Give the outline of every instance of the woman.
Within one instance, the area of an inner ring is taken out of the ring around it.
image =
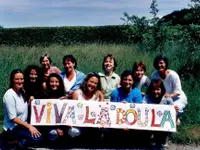
[[[104,93],[104,98],[106,99],[110,99],[111,94],[114,89],[119,87],[120,81],[120,77],[114,72],[117,66],[117,63],[113,55],[109,54],[106,57],[105,55],[102,66],[104,72],[103,73],[99,73],[101,81],[102,88]]]
[[[101,91],[101,87],[100,76],[96,73],[90,73],[90,75],[89,73],[83,82],[80,87],[80,89],[76,90],[72,93],[72,99],[75,100],[79,100],[96,101],[100,101],[100,102],[104,101],[104,97]]]
[[[77,65],[77,61],[75,57],[72,55],[67,55],[63,57],[63,64],[65,71],[61,73],[60,72],[60,77],[61,76],[63,80],[66,93],[66,95],[70,100],[72,96],[73,95],[71,95],[73,91],[74,91],[80,88],[81,83],[84,81],[85,75],[85,74],[77,70],[76,69]]]
[[[41,56],[40,59],[40,63],[42,67],[43,73],[42,71],[43,75],[44,78],[42,79],[44,80],[43,87],[46,88],[45,82],[50,74],[53,73],[61,74],[60,73],[62,72],[55,66],[51,66],[52,61],[48,54],[45,54]]]
[[[29,65],[29,67],[28,65],[24,71],[24,85],[25,93],[27,94],[25,94],[28,101],[30,101],[34,99],[34,98],[38,98],[39,97],[42,86],[42,82],[41,69],[40,70],[39,66],[33,65]]]
[[[166,92],[164,85],[162,81],[163,80],[157,79],[153,79],[150,84],[150,85],[147,90],[146,94],[143,100],[144,100],[145,103],[150,104],[156,104],[169,105],[173,105],[173,101],[172,98],[167,98],[164,96]],[[151,141],[152,146],[159,146],[166,147],[166,141],[169,134],[168,132],[154,131],[156,132],[152,132],[153,136],[152,143]]]
[[[121,87],[114,90],[111,95],[111,102],[117,102],[138,103],[142,103],[142,96],[140,90],[136,89],[138,88],[133,88],[134,80],[132,74],[133,73],[129,70],[126,70],[122,73],[121,78],[121,84],[120,82]]]
[[[55,73],[53,73],[49,75],[46,82],[46,89],[43,94],[42,98],[49,99],[59,99],[63,97],[64,95],[65,97],[65,93],[64,84],[62,78],[60,77],[61,76]]]
[[[111,102],[130,103],[142,103],[142,96],[140,90],[136,89],[138,88],[133,88],[134,80],[132,75],[132,71],[128,70],[126,70],[122,73],[121,77],[121,81],[120,83],[121,87],[114,90],[111,95]],[[133,142],[136,144],[141,143],[140,139],[144,139],[144,137],[140,135],[144,135],[142,131],[123,129],[125,130],[113,130],[113,128],[110,132],[110,139],[114,139],[113,142],[114,140],[116,144],[120,143],[121,138],[122,139],[126,139],[126,143],[129,144],[133,144]],[[119,139],[119,134],[122,137],[120,138]],[[133,135],[137,135],[137,138],[136,136],[134,137]],[[129,132],[126,132],[127,131]]]
[[[43,93],[40,98],[45,99],[63,99],[61,98],[65,96],[65,91],[63,81],[61,77],[57,74],[55,73],[53,73],[49,75],[46,82],[46,89]],[[44,126],[46,127],[41,127],[41,129],[46,135],[48,140],[53,141],[59,137],[64,135],[64,128],[60,126],[47,126],[49,127]]]
[[[100,77],[97,73],[91,72],[93,73],[88,74],[84,80],[80,87],[80,89],[78,89],[73,92],[72,93],[72,98],[73,100],[86,101],[97,101],[102,102],[104,101],[104,97],[101,91],[101,86]],[[75,137],[80,135],[81,130],[83,130],[83,128],[74,128],[74,127],[69,130],[69,134],[71,137]],[[87,128],[89,129],[84,129],[84,133],[88,134],[88,133],[92,132],[94,136],[95,135],[94,133],[95,131],[98,135],[99,134],[99,130],[95,129]]]
[[[166,92],[164,95],[165,98],[172,98],[176,109],[178,111],[178,115],[179,117],[182,113],[187,104],[187,98],[185,94],[182,90],[181,82],[179,76],[175,71],[168,69],[168,58],[162,55],[157,55],[155,59],[154,60],[154,67],[156,70],[156,71],[152,73],[152,79],[160,79],[163,81],[166,91]]]
[[[150,83],[150,79],[145,75],[146,71],[146,67],[144,63],[141,61],[139,62],[135,62],[132,68],[132,72],[134,80],[134,86],[140,90],[141,92],[142,90],[143,89],[148,87]],[[143,97],[145,94],[146,93],[142,93]]]
[[[4,116],[3,129],[8,137],[12,139],[19,140],[18,146],[23,147],[23,148],[27,146],[36,142],[40,141],[42,137],[40,132],[35,127],[28,123],[27,124],[28,110],[28,104],[25,98],[24,97],[24,92],[23,88],[24,84],[24,76],[22,71],[18,69],[11,71],[10,80],[10,87],[6,92],[3,97],[4,112]]]

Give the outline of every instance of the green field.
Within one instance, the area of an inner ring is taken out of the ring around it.
[[[3,113],[2,98],[4,93],[7,89],[9,85],[9,77],[10,73],[13,69],[20,68],[23,70],[27,65],[34,64],[39,65],[39,59],[41,55],[47,53],[51,56],[53,63],[51,64],[58,67],[63,71],[62,60],[63,56],[67,54],[73,54],[77,58],[78,62],[78,69],[86,74],[93,71],[98,72],[102,71],[102,61],[104,56],[108,54],[113,54],[116,58],[118,65],[116,72],[120,75],[125,69],[131,69],[134,61],[144,61],[147,67],[147,75],[151,75],[154,69],[153,66],[153,61],[154,57],[158,54],[158,52],[146,51],[143,47],[139,45],[107,44],[82,44],[80,45],[63,46],[61,45],[54,45],[47,47],[18,47],[0,46],[0,70],[1,74],[0,79],[0,96],[1,100],[0,105],[0,120],[4,119],[3,118]],[[190,143],[193,142],[200,142],[200,136],[197,134],[200,129],[199,127],[200,119],[200,99],[199,94],[200,82],[192,77],[188,78],[182,77],[182,87],[188,98],[188,106],[184,114],[181,119],[183,124],[178,128],[178,132],[173,136],[173,142],[183,143],[184,142]],[[162,50],[169,58],[170,68],[178,72],[184,65],[188,60],[189,57],[187,51],[180,45],[169,45]]]

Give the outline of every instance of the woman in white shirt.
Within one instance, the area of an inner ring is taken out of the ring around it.
[[[178,116],[180,116],[187,104],[187,98],[185,94],[182,90],[181,82],[178,74],[174,71],[170,69],[168,69],[168,58],[162,55],[157,55],[155,59],[154,60],[154,68],[157,70],[152,73],[151,79],[160,79],[163,81],[166,91],[166,92],[164,95],[164,97],[168,98],[172,98],[176,109],[178,112]]]
[[[24,84],[24,76],[22,71],[18,69],[11,71],[10,80],[10,87],[6,92],[3,97],[4,114],[3,131],[4,129],[6,135],[12,139],[7,139],[10,140],[18,140],[18,146],[24,148],[30,144],[34,144],[38,142],[43,139],[42,138],[41,133],[35,127],[28,123],[27,124],[28,110],[28,104],[24,97],[24,92],[23,88]]]

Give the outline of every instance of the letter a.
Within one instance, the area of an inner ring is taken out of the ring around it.
[[[175,128],[175,125],[172,118],[170,111],[165,111],[162,119],[161,124],[160,122],[161,127],[164,127],[164,124],[167,122],[169,122],[172,128]]]

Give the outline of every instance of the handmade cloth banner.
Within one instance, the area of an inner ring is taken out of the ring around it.
[[[127,104],[121,103],[105,102],[85,101],[69,100],[49,99],[34,99],[31,104],[31,125],[63,125],[85,127],[93,127],[116,128],[123,128],[143,130],[150,130],[163,131],[176,132],[176,113],[175,109],[173,105],[161,105],[143,104],[125,103]]]

